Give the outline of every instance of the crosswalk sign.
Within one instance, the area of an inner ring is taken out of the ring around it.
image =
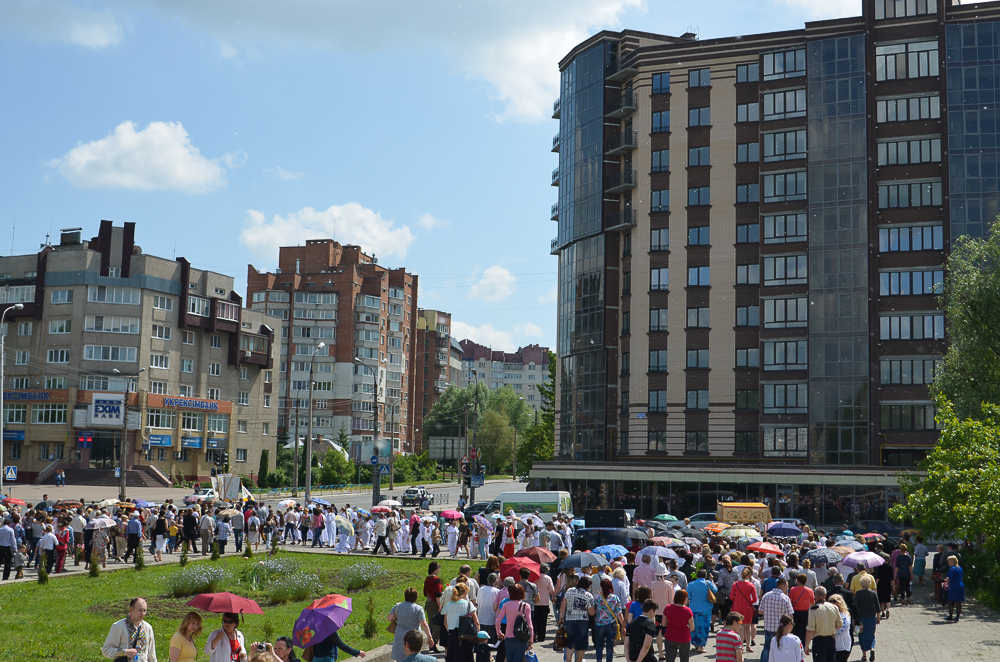
[[[390,475],[389,465],[384,464],[380,466],[380,475]]]
[[[15,481],[17,478],[17,466],[5,466],[4,472],[5,480],[11,481]]]
[[[115,478],[120,478],[120,468],[116,467],[114,471]]]

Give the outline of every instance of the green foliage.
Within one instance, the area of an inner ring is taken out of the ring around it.
[[[890,516],[900,519],[912,518],[925,535],[935,534],[972,540],[984,535],[986,548],[993,552],[1000,551],[1000,541],[996,524],[1000,519],[1000,412],[999,406],[983,404],[979,418],[959,418],[949,400],[939,395],[937,417],[941,430],[938,444],[919,465],[924,474],[899,473],[900,487],[906,499],[891,508]]]
[[[261,591],[270,582],[277,578],[286,576],[297,572],[301,567],[298,562],[287,558],[282,559],[271,559],[246,564],[240,572],[239,579],[240,584],[249,586],[252,591]]]
[[[353,482],[355,467],[341,452],[335,449],[329,449],[325,454],[322,461],[322,467],[317,471],[313,471],[313,485],[335,485]]]
[[[144,549],[142,543],[136,547],[136,551],[134,557],[134,566],[136,571],[141,571],[145,569],[146,565],[144,559]]]
[[[261,488],[266,488],[268,485],[269,459],[269,450],[264,448],[261,452],[259,467],[259,474],[257,480],[257,486]]]
[[[278,554],[279,550],[278,542],[279,538],[278,532],[273,532],[271,536],[271,546],[269,554],[272,557]]]
[[[1000,612],[1000,559],[995,552],[965,548],[961,551],[963,559],[964,581],[967,589],[980,602],[996,612]]]
[[[189,543],[186,541],[182,543],[182,550],[179,561],[180,567],[183,568],[188,564],[189,560],[188,554],[189,548]]]
[[[438,475],[436,463],[429,458],[429,450],[419,455],[397,455],[393,463],[393,470],[394,478],[397,483],[415,483],[437,479]]]
[[[46,566],[46,562],[44,556],[39,565],[38,569],[37,580],[38,584],[47,584],[49,580],[49,575]]]
[[[244,558],[251,559],[253,556],[252,545],[248,543],[244,543],[244,550],[242,555]]]
[[[376,580],[389,574],[382,566],[374,561],[369,560],[356,563],[343,569],[340,574],[340,580],[349,591],[356,591],[371,586]]]
[[[364,637],[367,639],[373,639],[378,635],[379,625],[375,618],[375,606],[373,597],[369,596],[366,606],[366,617],[363,624]]]
[[[1000,318],[1000,224],[994,223],[987,239],[958,238],[946,263],[947,271],[941,303],[948,324],[949,350],[934,380],[933,389],[953,402],[956,414],[961,418],[978,418],[983,416],[982,403],[1000,403],[1000,325],[996,324]]]
[[[276,632],[274,626],[270,620],[264,622],[263,630],[264,636],[262,641],[267,642],[272,642],[275,640],[275,636]]]
[[[97,554],[92,554],[90,561],[89,571],[88,573],[90,577],[95,578],[99,577],[101,573],[100,561]]]
[[[298,573],[281,577],[272,583],[268,595],[269,601],[273,604],[283,604],[287,602],[297,602],[306,600],[324,588],[314,573]]]
[[[225,583],[230,580],[230,574],[227,569],[222,567],[200,563],[189,568],[181,569],[167,578],[166,583],[169,594],[177,598],[206,593],[220,592]]]
[[[212,542],[211,546],[211,550],[210,561],[218,561],[221,557],[218,545],[216,542]]]
[[[288,474],[282,469],[278,469],[269,472],[267,478],[268,487],[273,488],[278,488],[287,487],[291,482]]]

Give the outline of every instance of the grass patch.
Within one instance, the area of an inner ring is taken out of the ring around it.
[[[183,570],[176,565],[147,567],[141,574],[126,565],[123,570],[102,572],[96,579],[86,575],[55,578],[47,584],[25,583],[0,585],[0,633],[0,660],[17,660],[30,650],[32,659],[55,659],[64,662],[98,662],[102,659],[100,650],[112,622],[127,615],[129,599],[136,596],[145,597],[149,605],[147,619],[155,630],[158,660],[169,660],[168,641],[189,609],[185,604],[190,597],[174,598],[168,586],[174,576],[201,567],[223,569],[228,577],[220,589],[256,599],[265,612],[264,616],[248,616],[240,627],[248,643],[265,638],[265,630],[270,626],[273,636],[290,635],[295,620],[309,601],[329,592],[349,595],[354,601],[354,612],[340,632],[346,643],[367,650],[391,642],[392,636],[385,631],[386,616],[393,605],[403,599],[403,590],[411,586],[421,592],[428,560],[386,559],[371,560],[387,571],[360,592],[350,592],[343,570],[359,562],[358,557],[282,552],[268,563],[290,563],[298,567],[289,573],[271,572],[260,589],[251,588],[247,566],[261,562],[227,554],[219,562],[191,564]],[[300,600],[293,594],[287,603],[271,604],[273,589],[286,578],[302,576],[318,587]],[[378,630],[373,640],[365,639],[364,626],[369,595],[373,601]],[[196,642],[199,652],[204,645],[208,632],[220,626],[220,614],[203,614],[205,631]],[[439,560],[443,567],[440,577],[449,579],[455,576],[462,561]]]

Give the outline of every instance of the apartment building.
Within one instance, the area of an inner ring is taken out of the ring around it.
[[[461,385],[462,365],[462,348],[451,334],[451,314],[440,311],[419,309],[417,315],[417,341],[415,355],[414,387],[415,391],[414,408],[414,442],[411,448],[404,448],[403,451],[419,453],[423,451],[423,440],[427,435],[420,434],[424,417],[428,414],[449,385]]]
[[[551,180],[560,193],[550,213],[558,228],[550,250],[559,260],[556,463],[534,465],[537,485],[571,490],[578,506],[632,507],[643,516],[713,510],[717,499],[761,499],[775,505],[773,516],[803,517],[817,524],[840,523],[859,516],[882,518],[899,495],[895,472],[913,467],[936,442],[934,407],[926,388],[947,346],[946,322],[937,301],[952,240],[962,235],[983,237],[997,214],[998,183],[995,103],[1000,81],[992,72],[1000,52],[1000,2],[963,5],[947,0],[863,0],[863,16],[809,23],[799,30],[700,41],[692,34],[673,37],[631,30],[599,33],[575,47],[560,63],[562,92],[552,115],[560,124],[551,148],[560,160]]]
[[[541,397],[537,387],[548,378],[548,348],[534,344],[523,347],[512,353],[494,350],[467,339],[461,341],[463,370],[462,377],[464,386],[477,380],[493,390],[508,386],[514,390],[536,414],[541,411]]]
[[[252,308],[268,315],[280,329],[278,380],[279,429],[305,440],[311,417],[314,437],[336,438],[343,427],[350,434],[352,457],[357,461],[372,456],[376,425],[380,440],[390,440],[396,453],[408,447],[413,436],[414,368],[418,278],[401,268],[387,269],[355,245],[343,245],[330,239],[308,240],[304,246],[281,247],[276,272],[262,272],[248,265],[248,299]],[[388,456],[389,442],[377,449],[380,455]],[[313,382],[310,402],[310,373]]]
[[[126,435],[124,466],[138,481],[164,484],[174,479],[207,480],[219,452],[228,452],[231,471],[247,475],[258,470],[261,449],[274,447],[277,424],[277,402],[272,403],[271,382],[274,319],[244,308],[229,276],[193,268],[185,258],[170,260],[143,253],[135,241],[135,223],[116,226],[102,220],[98,236],[82,241],[80,228],[63,231],[58,245],[46,245],[36,254],[0,258],[0,308],[6,308],[4,392],[4,464],[18,466],[17,483],[49,480],[56,469],[66,469],[70,482],[93,484],[113,480],[114,469],[120,466],[122,432]]]

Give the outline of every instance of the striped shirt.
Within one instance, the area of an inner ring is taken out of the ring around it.
[[[737,657],[736,652],[742,647],[742,638],[733,630],[725,627],[716,634],[716,662],[736,662]]]
[[[780,625],[780,619],[782,615],[793,616],[793,609],[791,601],[785,593],[776,587],[761,598],[759,609],[763,617],[764,625],[764,630],[770,632],[777,632]]]

